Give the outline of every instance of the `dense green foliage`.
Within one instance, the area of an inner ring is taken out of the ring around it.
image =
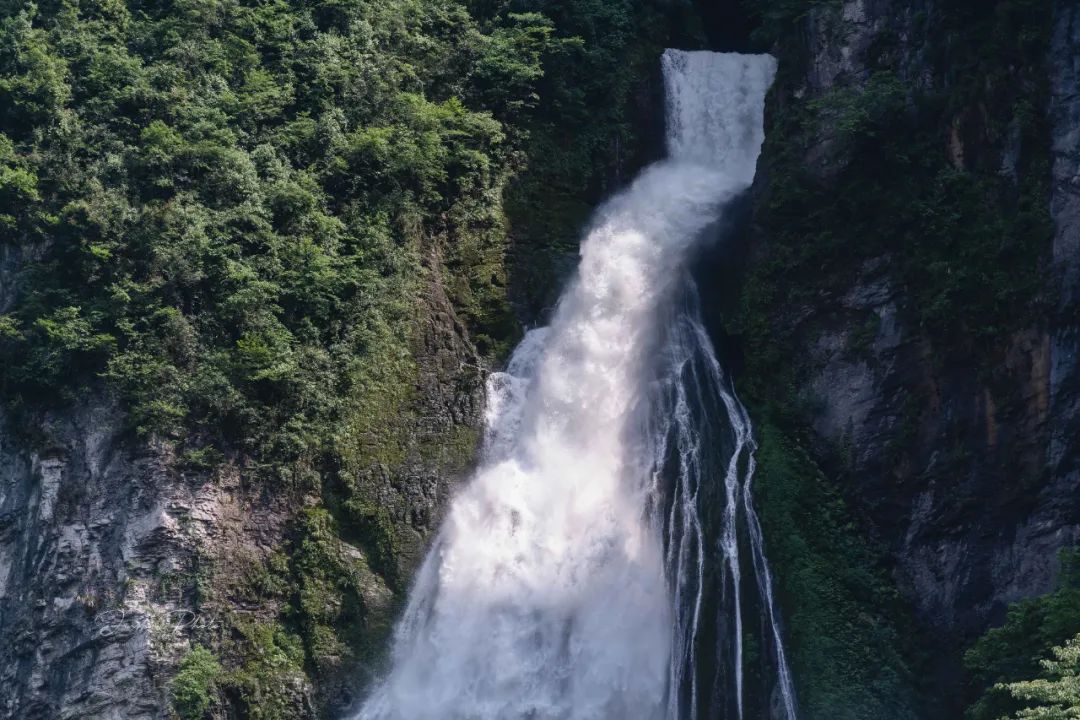
[[[211,705],[216,692],[216,684],[222,673],[222,667],[213,654],[203,646],[195,646],[183,657],[178,671],[169,684],[172,710],[183,720],[202,720]]]
[[[1011,683],[1003,687],[1015,699],[1026,706],[1015,714],[1016,719],[1043,720],[1067,720],[1080,717],[1080,635],[1076,635],[1063,646],[1051,648],[1052,658],[1041,661],[1045,677],[1033,680]]]
[[[1019,602],[1010,607],[1006,621],[1002,626],[989,631],[976,642],[965,656],[965,663],[976,688],[985,689],[984,694],[967,711],[967,720],[995,720],[1014,713],[1023,707],[1022,697],[1011,692],[1006,684],[1021,682],[1039,676],[1041,661],[1056,646],[1061,645],[1080,632],[1080,552],[1063,552],[1060,587],[1048,595]]]
[[[911,645],[905,609],[874,553],[854,527],[842,500],[800,444],[785,435],[773,424],[759,415],[757,425],[759,444],[756,498],[776,582],[801,710],[805,717],[844,720],[900,720],[918,717],[914,679],[904,657]]]
[[[18,216],[4,216],[4,240],[41,259],[25,269],[24,295],[4,320],[0,362],[5,397],[22,404],[51,394],[68,398],[99,374],[124,396],[138,429],[290,459],[312,453],[348,410],[347,399],[409,371],[402,333],[415,302],[425,237],[450,236],[449,254],[467,280],[455,287],[464,315],[480,324],[491,313],[490,278],[469,273],[485,246],[502,247],[499,194],[513,168],[521,135],[513,122],[535,102],[533,90],[552,25],[538,15],[505,15],[484,28],[453,2],[244,3],[222,2],[66,3],[6,11],[0,32],[0,114],[6,135],[0,138],[4,195],[17,198]]]

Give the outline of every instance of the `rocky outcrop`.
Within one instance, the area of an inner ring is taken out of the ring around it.
[[[238,626],[276,627],[292,592],[252,593],[252,581],[291,551],[298,513],[323,504],[316,487],[300,483],[264,486],[237,455],[214,469],[193,469],[166,443],[138,438],[128,430],[123,411],[104,390],[95,390],[68,407],[0,419],[0,718],[27,720],[154,720],[169,717],[168,682],[194,641],[212,646]],[[352,479],[366,500],[378,506],[391,523],[398,578],[409,578],[457,480],[470,462],[479,436],[483,406],[482,365],[438,280],[437,257],[417,311],[413,350],[416,373],[408,407],[385,423],[394,427],[396,463],[375,463]],[[350,703],[365,673],[356,663],[372,662],[372,652],[321,675],[317,689],[299,667],[279,676],[290,718],[316,717],[319,705],[337,708]],[[341,537],[329,541],[354,579],[367,622],[382,624],[372,641],[381,646],[396,601],[387,579],[371,571],[365,551]],[[8,247],[0,258],[0,302],[14,297],[23,256]],[[225,665],[244,660],[232,655]]]
[[[154,619],[166,623],[173,606],[148,600],[145,588],[151,577],[189,556],[192,544],[180,529],[193,504],[193,490],[168,471],[169,458],[161,448],[146,446],[137,449],[122,439],[120,411],[104,397],[85,398],[68,412],[43,414],[31,426],[0,416],[0,718],[160,718],[164,712],[163,689],[154,679],[153,668],[167,656],[154,645],[151,629]],[[8,309],[16,296],[20,268],[34,250],[7,245],[0,249],[0,311]],[[213,517],[213,498],[203,503],[202,518]]]
[[[153,669],[168,658],[167,648],[158,647],[153,626],[182,605],[153,600],[148,588],[155,576],[182,565],[194,549],[187,522],[213,526],[219,503],[212,493],[197,499],[197,490],[168,471],[168,457],[152,447],[134,448],[120,439],[117,408],[99,398],[85,400],[73,411],[41,418],[42,437],[31,445],[6,429],[0,444],[0,697],[0,715],[11,718],[162,718],[164,689],[155,682]]]
[[[1058,1],[1056,5],[1050,60],[1051,73],[1052,183],[1051,211],[1055,222],[1053,257],[1061,292],[1050,340],[1049,394],[1050,398],[1050,441],[1047,460],[1052,479],[1050,489],[1064,513],[1076,522],[1080,515],[1080,9],[1073,2]],[[1072,542],[1078,542],[1074,531]]]
[[[1060,283],[1043,289],[1057,307],[1048,323],[1040,319],[997,340],[1001,361],[993,375],[976,372],[971,363],[943,360],[932,339],[914,319],[911,288],[898,281],[895,258],[886,253],[865,261],[846,277],[844,287],[778,302],[775,321],[797,337],[804,354],[792,359],[804,379],[797,388],[822,464],[840,482],[865,532],[885,549],[896,585],[914,609],[917,621],[933,647],[937,691],[958,700],[960,650],[989,626],[1002,620],[1008,603],[1051,590],[1058,574],[1058,550],[1080,543],[1080,428],[1077,424],[1080,338],[1076,323],[1080,285],[1080,98],[1076,84],[1080,65],[1080,13],[1074,3],[1058,2],[1048,62],[1052,71],[1052,214],[1057,229],[1053,245],[1044,249]],[[816,7],[799,27],[806,42],[773,93],[773,115],[843,92],[863,93],[871,77],[883,68],[898,77],[911,98],[926,90],[949,93],[951,80],[929,47],[940,4],[915,0],[850,0]],[[986,107],[969,112],[960,107],[953,121],[939,127],[940,150],[954,167],[1016,179],[1018,142],[1012,129],[992,141],[984,128]],[[826,126],[802,148],[802,168],[826,186],[847,161],[845,139],[835,127]],[[767,213],[771,157],[765,155],[755,196]],[[769,240],[758,237],[751,253],[751,268],[770,259]]]

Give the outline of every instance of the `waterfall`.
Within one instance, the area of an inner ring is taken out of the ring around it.
[[[772,599],[772,587],[750,491],[753,441],[749,419],[727,382],[700,322],[685,266],[691,249],[734,197],[750,185],[763,138],[763,100],[776,68],[772,57],[668,50],[664,55],[668,158],[645,169],[631,185],[600,208],[583,244],[578,274],[563,295],[549,327],[528,332],[504,371],[488,378],[487,436],[479,469],[455,499],[417,578],[395,638],[391,668],[359,710],[359,720],[682,720],[699,717],[702,693],[726,691],[730,675],[739,718],[743,711],[739,528],[744,526],[765,619],[774,634],[778,690],[786,705],[784,720],[794,720],[794,700]],[[736,440],[724,472],[723,523],[714,553],[700,490],[708,484],[696,392],[718,399],[725,426]],[[734,618],[733,631],[719,650],[732,669],[708,689],[699,684],[702,612],[712,587],[705,577],[717,560],[724,566],[725,617]]]
[[[755,468],[753,431],[748,415],[721,366],[701,321],[694,282],[686,277],[682,299],[670,314],[666,358],[659,368],[660,393],[652,405],[646,436],[653,440],[654,485],[657,496],[670,484],[668,510],[657,524],[665,528],[667,575],[672,579],[674,618],[667,719],[696,720],[702,716],[703,698],[709,705],[705,717],[744,717],[742,578],[739,536],[740,522],[745,530],[776,676],[775,687],[779,702],[771,716],[780,720],[796,720],[794,685],[783,645],[761,527],[753,502],[751,485]],[[707,520],[701,516],[713,503],[709,493],[710,473],[715,467],[723,478],[720,516],[716,533],[706,532]],[[722,594],[717,604],[728,632],[703,633],[702,609],[709,594]],[[698,688],[698,675],[704,655],[711,655],[729,668],[713,677],[709,688]],[[707,564],[720,565],[720,581],[712,585],[706,580]],[[705,448],[719,445],[726,434],[731,447],[726,455]],[[716,535],[717,552],[710,555],[704,538]],[[716,648],[702,648],[712,640]],[[725,714],[725,705],[734,709]]]

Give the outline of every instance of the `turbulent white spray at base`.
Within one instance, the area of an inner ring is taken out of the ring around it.
[[[655,439],[641,436],[636,420],[651,401],[647,376],[654,371],[651,355],[666,333],[658,324],[659,310],[672,303],[689,247],[719,215],[725,203],[751,183],[762,139],[764,97],[776,68],[771,57],[667,51],[663,59],[667,98],[669,160],[654,165],[602,208],[583,246],[578,276],[565,293],[549,328],[528,333],[504,373],[493,374],[488,384],[488,428],[482,465],[458,497],[421,569],[396,636],[391,670],[359,711],[360,720],[672,720],[683,717],[674,690],[682,682],[676,659],[693,650],[693,623],[686,622],[673,553],[701,558],[706,551],[693,495],[684,499],[687,535],[665,542],[655,511],[660,493],[653,468]],[[748,504],[748,475],[741,485],[736,456],[727,478],[732,534],[740,493]]]

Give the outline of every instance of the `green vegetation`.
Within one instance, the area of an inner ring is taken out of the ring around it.
[[[218,682],[224,672],[216,657],[206,648],[196,645],[183,657],[178,671],[169,684],[172,709],[181,720],[202,720],[209,709],[216,695]]]
[[[871,548],[861,538],[840,497],[806,451],[759,413],[756,425],[759,437],[758,466],[754,487],[775,580],[802,714],[808,718],[829,718],[839,720],[899,720],[918,717],[914,679],[905,657],[912,645],[905,608]]]
[[[287,548],[291,577],[288,586],[292,591],[287,617],[297,628],[304,644],[305,654],[317,674],[325,675],[338,668],[355,648],[360,648],[363,642],[381,642],[389,636],[389,618],[385,608],[371,608],[363,597],[363,589],[371,572],[362,558],[349,556],[328,513],[322,509],[309,509],[302,514],[295,548]]]
[[[378,669],[385,651],[395,608],[390,590],[370,567],[362,550],[341,540],[341,532],[326,508],[310,507],[299,511],[289,532],[289,542],[266,557],[251,553],[219,558],[201,557],[196,573],[164,583],[173,591],[193,590],[197,615],[210,621],[191,625],[195,639],[214,650],[220,669],[205,686],[213,702],[238,717],[283,720],[311,715],[312,700],[331,707],[343,679],[351,688]]]
[[[502,247],[499,193],[515,168],[523,131],[514,123],[536,102],[533,88],[552,29],[550,21],[531,13],[502,15],[483,26],[453,2],[250,3],[223,1],[131,4],[61,2],[7,11],[0,29],[0,113],[7,136],[0,137],[3,195],[17,198],[18,216],[4,216],[4,241],[31,251],[47,242],[42,259],[26,268],[21,299],[4,319],[0,353],[0,386],[17,407],[47,396],[63,401],[100,375],[123,397],[137,430],[200,445],[209,443],[273,459],[312,457],[349,410],[348,399],[398,381],[407,370],[408,347],[400,337],[418,300],[421,256],[431,248],[430,237],[448,238],[449,262],[465,280],[454,287],[456,304],[481,334],[499,302],[479,264]]]
[[[1003,687],[1018,701],[1023,701],[1026,707],[1016,713],[1015,718],[1034,720],[1064,720],[1080,717],[1080,634],[1061,647],[1056,647],[1051,650],[1053,658],[1041,661],[1045,677],[1028,681],[1013,683]]]
[[[224,678],[222,684],[222,696],[238,717],[254,720],[290,720],[298,715],[298,708],[304,707],[303,694],[306,678],[304,670],[304,649],[299,639],[276,623],[240,620],[233,623],[231,636],[222,642],[222,647],[235,656],[242,657],[245,661]]]
[[[1062,570],[1058,589],[1044,596],[1019,602],[1010,607],[1005,624],[989,631],[976,642],[965,656],[965,663],[974,687],[985,692],[967,711],[967,720],[994,720],[1011,715],[1022,709],[1027,696],[1013,692],[1013,685],[1039,676],[1043,660],[1055,646],[1064,644],[1080,631],[1080,551],[1062,552]]]

